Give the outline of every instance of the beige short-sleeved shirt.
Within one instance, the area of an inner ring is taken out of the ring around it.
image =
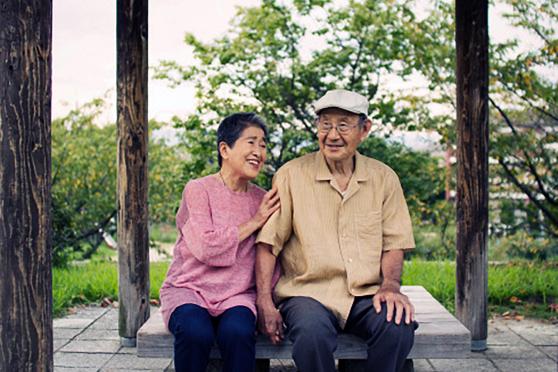
[[[415,248],[411,220],[398,177],[393,170],[383,163],[356,153],[354,172],[345,193],[340,192],[321,152],[315,152],[288,162],[277,171],[273,182],[278,188],[282,208],[271,217],[258,234],[257,241],[271,245],[273,253],[278,257],[282,267],[282,275],[275,288],[275,300],[279,301],[294,296],[307,296],[316,299],[333,312],[343,328],[355,296],[372,295],[377,291],[381,282],[380,264],[382,252],[386,250]]]

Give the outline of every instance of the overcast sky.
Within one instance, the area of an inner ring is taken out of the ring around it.
[[[53,118],[63,116],[70,110],[94,98],[104,96],[108,91],[111,107],[103,119],[114,121],[116,116],[115,109],[116,65],[116,0],[55,0],[53,11],[53,98],[52,102]],[[183,41],[184,34],[189,31],[203,40],[208,41],[225,33],[230,19],[234,16],[236,5],[256,5],[258,0],[206,0],[200,1],[174,0],[159,0],[150,2],[149,8],[148,33],[149,66],[155,66],[159,60],[169,59],[185,64],[193,60]],[[164,82],[149,80],[149,117],[164,120],[172,116],[191,112],[194,104],[193,89],[187,86],[171,89]]]
[[[104,122],[115,121],[116,47],[116,0],[55,0],[54,4],[53,21],[53,98],[52,102],[53,118],[63,116],[70,110],[94,98],[101,97],[108,93],[108,101],[111,105],[102,118]],[[149,2],[149,38],[148,45],[150,66],[155,66],[161,59],[174,60],[182,64],[192,63],[192,56],[183,41],[184,33],[190,32],[205,41],[224,35],[235,12],[235,6],[247,6],[259,4],[259,0],[205,0],[201,1],[179,0],[159,0]],[[192,111],[195,103],[192,86],[185,85],[172,89],[163,82],[149,79],[149,117],[165,121],[174,115],[182,115]],[[511,35],[509,29],[492,14],[490,24],[492,38],[497,39]]]

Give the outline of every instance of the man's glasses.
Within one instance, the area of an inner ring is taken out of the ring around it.
[[[338,133],[344,135],[349,133],[353,129],[359,125],[357,124],[351,124],[344,122],[339,123],[335,127],[331,122],[318,120],[317,125],[318,131],[324,134],[330,133],[329,132],[334,128],[336,129]]]

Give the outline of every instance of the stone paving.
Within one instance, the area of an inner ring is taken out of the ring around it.
[[[172,360],[157,358],[137,358],[135,348],[120,347],[118,332],[118,310],[111,307],[107,308],[90,306],[78,309],[76,313],[54,320],[54,363],[56,372],[103,371],[174,371]],[[524,372],[528,371],[547,372],[558,372],[558,325],[527,319],[519,321],[497,318],[489,321],[488,351],[478,353],[471,353],[467,359],[420,359],[414,361],[415,372],[430,371],[470,372],[485,371]],[[271,362],[273,372],[296,372],[293,361],[276,361]]]

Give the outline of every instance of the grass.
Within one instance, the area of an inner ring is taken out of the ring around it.
[[[108,298],[112,300],[117,300],[118,296],[118,285],[117,262],[91,262],[66,268],[53,268],[53,313],[55,317],[63,316],[69,307],[79,304],[98,303],[104,298]],[[159,289],[166,275],[168,263],[164,262],[158,262],[150,264],[150,299],[159,299]]]
[[[558,300],[558,261],[546,262],[518,262],[489,266],[489,311],[500,313],[510,312],[526,316],[552,320],[558,315],[554,309]],[[116,262],[92,262],[64,269],[54,269],[53,278],[54,316],[62,316],[66,309],[77,304],[98,303],[105,297],[116,300],[118,296],[117,267]],[[406,263],[403,278],[404,285],[422,285],[450,311],[454,313],[455,263],[447,261],[426,261],[414,260]],[[158,300],[159,289],[165,277],[169,262],[157,262],[150,265],[150,278],[151,282],[150,297]]]
[[[556,319],[557,315],[555,306],[558,299],[558,261],[546,262],[517,261],[504,264],[490,265],[488,269],[488,294],[489,310],[494,313],[501,313],[511,312],[519,315],[547,319]],[[447,261],[416,261],[406,262],[403,278],[403,284],[410,285],[422,285],[451,312],[455,312],[454,300],[455,276],[455,263]]]

